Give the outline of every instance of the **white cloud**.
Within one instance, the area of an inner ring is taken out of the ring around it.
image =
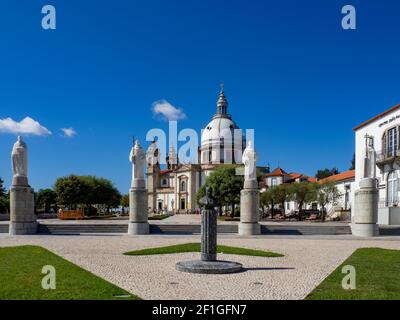
[[[77,133],[73,128],[61,128],[61,130],[63,133],[64,137],[72,137],[78,134]]]
[[[186,118],[186,114],[183,111],[183,110],[174,106],[167,101],[165,100],[161,100],[154,102],[152,105],[152,111],[155,116],[158,116],[165,120],[174,121],[184,119]]]
[[[0,119],[0,132],[6,133],[36,135],[40,136],[51,135],[51,132],[46,128],[40,124],[40,123],[29,117],[27,117],[19,122],[15,121],[11,118]]]

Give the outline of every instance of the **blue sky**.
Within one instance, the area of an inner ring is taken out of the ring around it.
[[[206,125],[214,113],[220,82],[224,82],[230,112],[241,128],[253,128],[261,165],[280,166],[287,170],[314,175],[317,169],[336,166],[343,171],[348,169],[355,148],[352,127],[400,102],[399,23],[400,5],[394,1],[309,1],[170,0],[144,1],[122,0],[105,1],[73,0],[3,0],[0,4],[0,119],[11,118],[17,122],[29,116],[53,133],[51,135],[26,137],[30,150],[30,183],[36,189],[52,186],[57,177],[72,173],[97,175],[111,179],[123,193],[129,188],[131,170],[128,158],[132,134],[144,141],[147,130],[154,128],[167,129],[167,124],[152,115],[152,102],[164,99],[184,112],[187,117],[178,122],[179,129],[192,128],[199,130]],[[0,132],[0,176],[10,185],[10,152],[16,135]],[[357,9],[357,30],[342,30],[341,25],[341,7],[352,3]],[[57,29],[44,31],[41,27],[41,7],[46,4],[55,5],[57,12]],[[61,128],[73,128],[78,133],[71,138],[64,137]]]

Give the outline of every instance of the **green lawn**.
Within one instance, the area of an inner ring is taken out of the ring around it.
[[[167,218],[173,216],[170,214],[160,214],[156,215],[148,217],[148,220],[163,220]]]
[[[188,244],[183,244],[161,247],[144,249],[140,250],[132,251],[124,253],[126,255],[130,255],[134,256],[141,255],[146,255],[169,254],[177,253],[194,252],[200,252],[201,248],[200,243],[186,243]],[[252,256],[269,257],[282,257],[283,255],[281,254],[267,251],[242,248],[219,245],[218,244],[217,249],[217,253],[231,254]]]
[[[18,247],[10,247],[0,248],[0,300],[89,300],[140,299],[126,291],[100,278],[70,262],[43,248],[35,246],[20,246]],[[46,265],[50,265],[55,267],[56,273],[56,290],[44,290],[41,284],[42,280],[46,275],[41,273],[42,269]],[[123,295],[129,295],[129,297],[117,297]]]
[[[376,300],[380,299],[391,300],[396,300],[400,299],[400,251],[375,248],[365,248],[357,250],[339,267],[320,284],[306,299],[311,300]],[[356,273],[356,290],[344,290],[341,285],[342,280],[346,275],[341,273],[342,269],[346,265],[351,265],[355,267]]]

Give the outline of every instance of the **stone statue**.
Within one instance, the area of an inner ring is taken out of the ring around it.
[[[372,136],[366,135],[365,138],[365,144],[364,163],[363,161],[364,167],[364,171],[363,169],[364,174],[363,178],[371,178],[375,179],[376,177],[376,152],[374,148],[374,139]]]
[[[252,142],[250,141],[249,141],[247,146],[243,153],[242,158],[242,163],[244,164],[245,168],[244,172],[245,180],[245,181],[256,180],[256,162],[258,158],[257,154],[252,146]]]
[[[23,141],[21,136],[18,136],[18,140],[15,143],[12,150],[12,166],[13,176],[16,177],[22,177],[27,178],[28,174],[27,160],[28,153],[27,144]]]
[[[136,180],[144,180],[144,169],[146,156],[145,153],[138,140],[136,140],[134,145],[131,150],[129,157],[129,159],[132,164],[132,188],[133,186],[133,181]]]
[[[28,149],[26,143],[21,139],[23,138],[19,136],[13,147],[11,154],[13,179],[12,180],[12,185],[10,189],[10,212],[9,235],[24,235],[35,234],[37,231],[37,224],[35,212],[34,190],[28,185]]]
[[[208,187],[206,187],[206,195],[199,200],[199,203],[202,209],[209,210],[213,210],[217,205],[216,201],[215,200],[212,195],[212,188]]]

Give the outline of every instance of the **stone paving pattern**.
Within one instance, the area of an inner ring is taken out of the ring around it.
[[[221,299],[225,300],[242,299],[302,299],[359,247],[376,247],[400,249],[400,239],[395,237],[382,237],[378,239],[355,239],[351,236],[260,236],[244,238],[234,235],[222,235],[217,238],[219,244],[257,249],[270,250],[285,254],[282,258],[251,257],[219,254],[218,259],[240,262],[248,271],[236,274],[216,275],[189,274],[177,271],[175,265],[177,261],[199,259],[199,253],[188,253],[147,256],[124,256],[123,253],[131,250],[201,241],[199,236],[177,236],[155,235],[137,236],[113,235],[49,236],[40,235],[11,237],[3,233],[0,237],[0,247],[30,244],[45,247],[72,262],[117,285],[145,299]]]

